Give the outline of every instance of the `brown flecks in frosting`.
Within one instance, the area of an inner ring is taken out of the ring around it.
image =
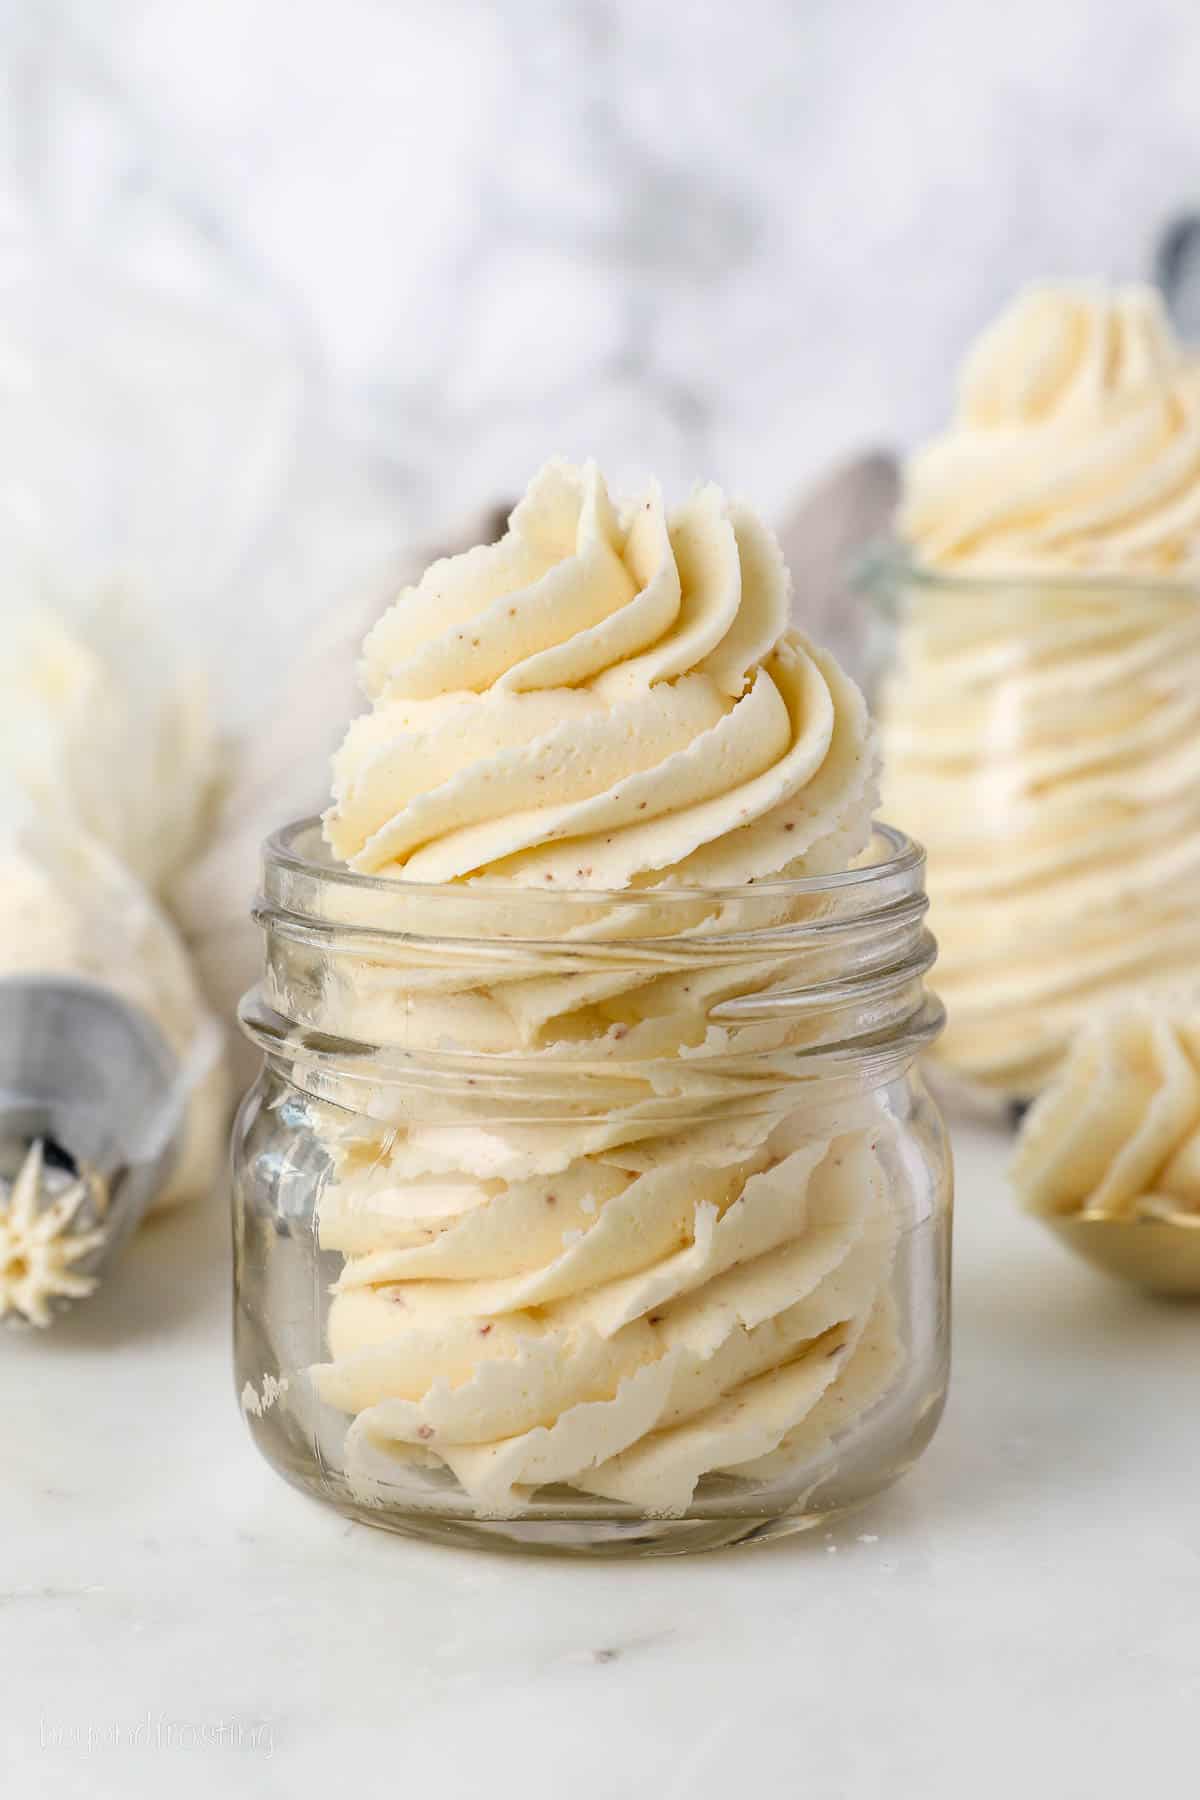
[[[553,1193],[548,1193],[545,1197],[545,1201],[547,1205],[552,1207],[557,1204],[557,1195]]]
[[[487,1336],[493,1329],[493,1322],[489,1321],[479,1328],[479,1336]]]
[[[423,1423],[417,1430],[417,1436],[423,1441],[428,1441],[433,1438],[434,1434],[433,1427]]]

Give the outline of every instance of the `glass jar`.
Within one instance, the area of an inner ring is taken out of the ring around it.
[[[556,892],[490,884],[426,887],[333,868],[310,820],[269,841],[258,917],[266,932],[266,977],[242,1005],[242,1023],[266,1061],[235,1128],[236,1359],[244,1412],[258,1447],[288,1480],[358,1519],[417,1536],[511,1548],[663,1554],[803,1529],[867,1499],[909,1467],[936,1429],[947,1378],[951,1167],[941,1122],[913,1066],[943,1020],[922,982],[935,951],[924,925],[923,854],[898,833],[879,827],[866,865],[845,873],[717,891]]]
[[[884,810],[927,847],[931,922],[939,943],[938,981],[949,1019],[935,1056],[950,1089],[968,1102],[1020,1112],[1053,1075],[1084,1016],[1099,1004],[1193,976],[1200,949],[1200,593],[1184,584],[1094,576],[953,577],[896,563],[873,581],[892,615],[895,647],[876,697],[884,751]]]

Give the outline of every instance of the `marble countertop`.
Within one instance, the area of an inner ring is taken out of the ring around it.
[[[1152,1301],[1104,1282],[1013,1211],[1002,1182],[1003,1139],[974,1128],[959,1130],[956,1370],[950,1406],[935,1445],[903,1484],[837,1529],[705,1558],[627,1564],[516,1560],[421,1546],[345,1522],[289,1490],[259,1460],[241,1426],[229,1369],[225,1222],[216,1210],[168,1220],[143,1232],[101,1296],[46,1337],[2,1344],[6,1449],[0,1471],[0,1759],[10,1794],[114,1796],[294,1796],[340,1782],[372,1794],[702,1800],[735,1791],[873,1800],[882,1793],[979,1800],[1020,1791],[1077,1800],[1178,1784],[1193,1760],[1200,1689],[1200,1555],[1195,1498],[1200,1462],[1199,1309]]]

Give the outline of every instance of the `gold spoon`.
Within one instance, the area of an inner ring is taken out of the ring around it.
[[[1180,1211],[1167,1196],[1145,1196],[1134,1216],[1116,1217],[1082,1213],[1061,1215],[1034,1214],[1070,1249],[1103,1271],[1158,1294],[1200,1298],[1200,1214]]]

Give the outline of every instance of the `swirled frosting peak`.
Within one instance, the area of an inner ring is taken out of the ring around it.
[[[331,850],[355,870],[431,883],[478,877],[602,890],[669,881],[700,886],[735,884],[784,871],[817,873],[844,864],[865,840],[872,798],[873,762],[862,698],[834,662],[789,628],[789,579],[775,538],[755,516],[707,485],[669,515],[656,485],[619,510],[596,467],[550,462],[534,477],[501,542],[437,563],[395,602],[366,641],[362,674],[372,710],[354,722],[334,763],[334,803],[324,821]]]
[[[1020,573],[1041,569],[1193,573],[1200,565],[1200,368],[1178,346],[1156,291],[1135,285],[1109,292],[1093,285],[1029,289],[986,331],[967,359],[960,379],[958,410],[949,428],[910,460],[898,528],[923,562]]]

